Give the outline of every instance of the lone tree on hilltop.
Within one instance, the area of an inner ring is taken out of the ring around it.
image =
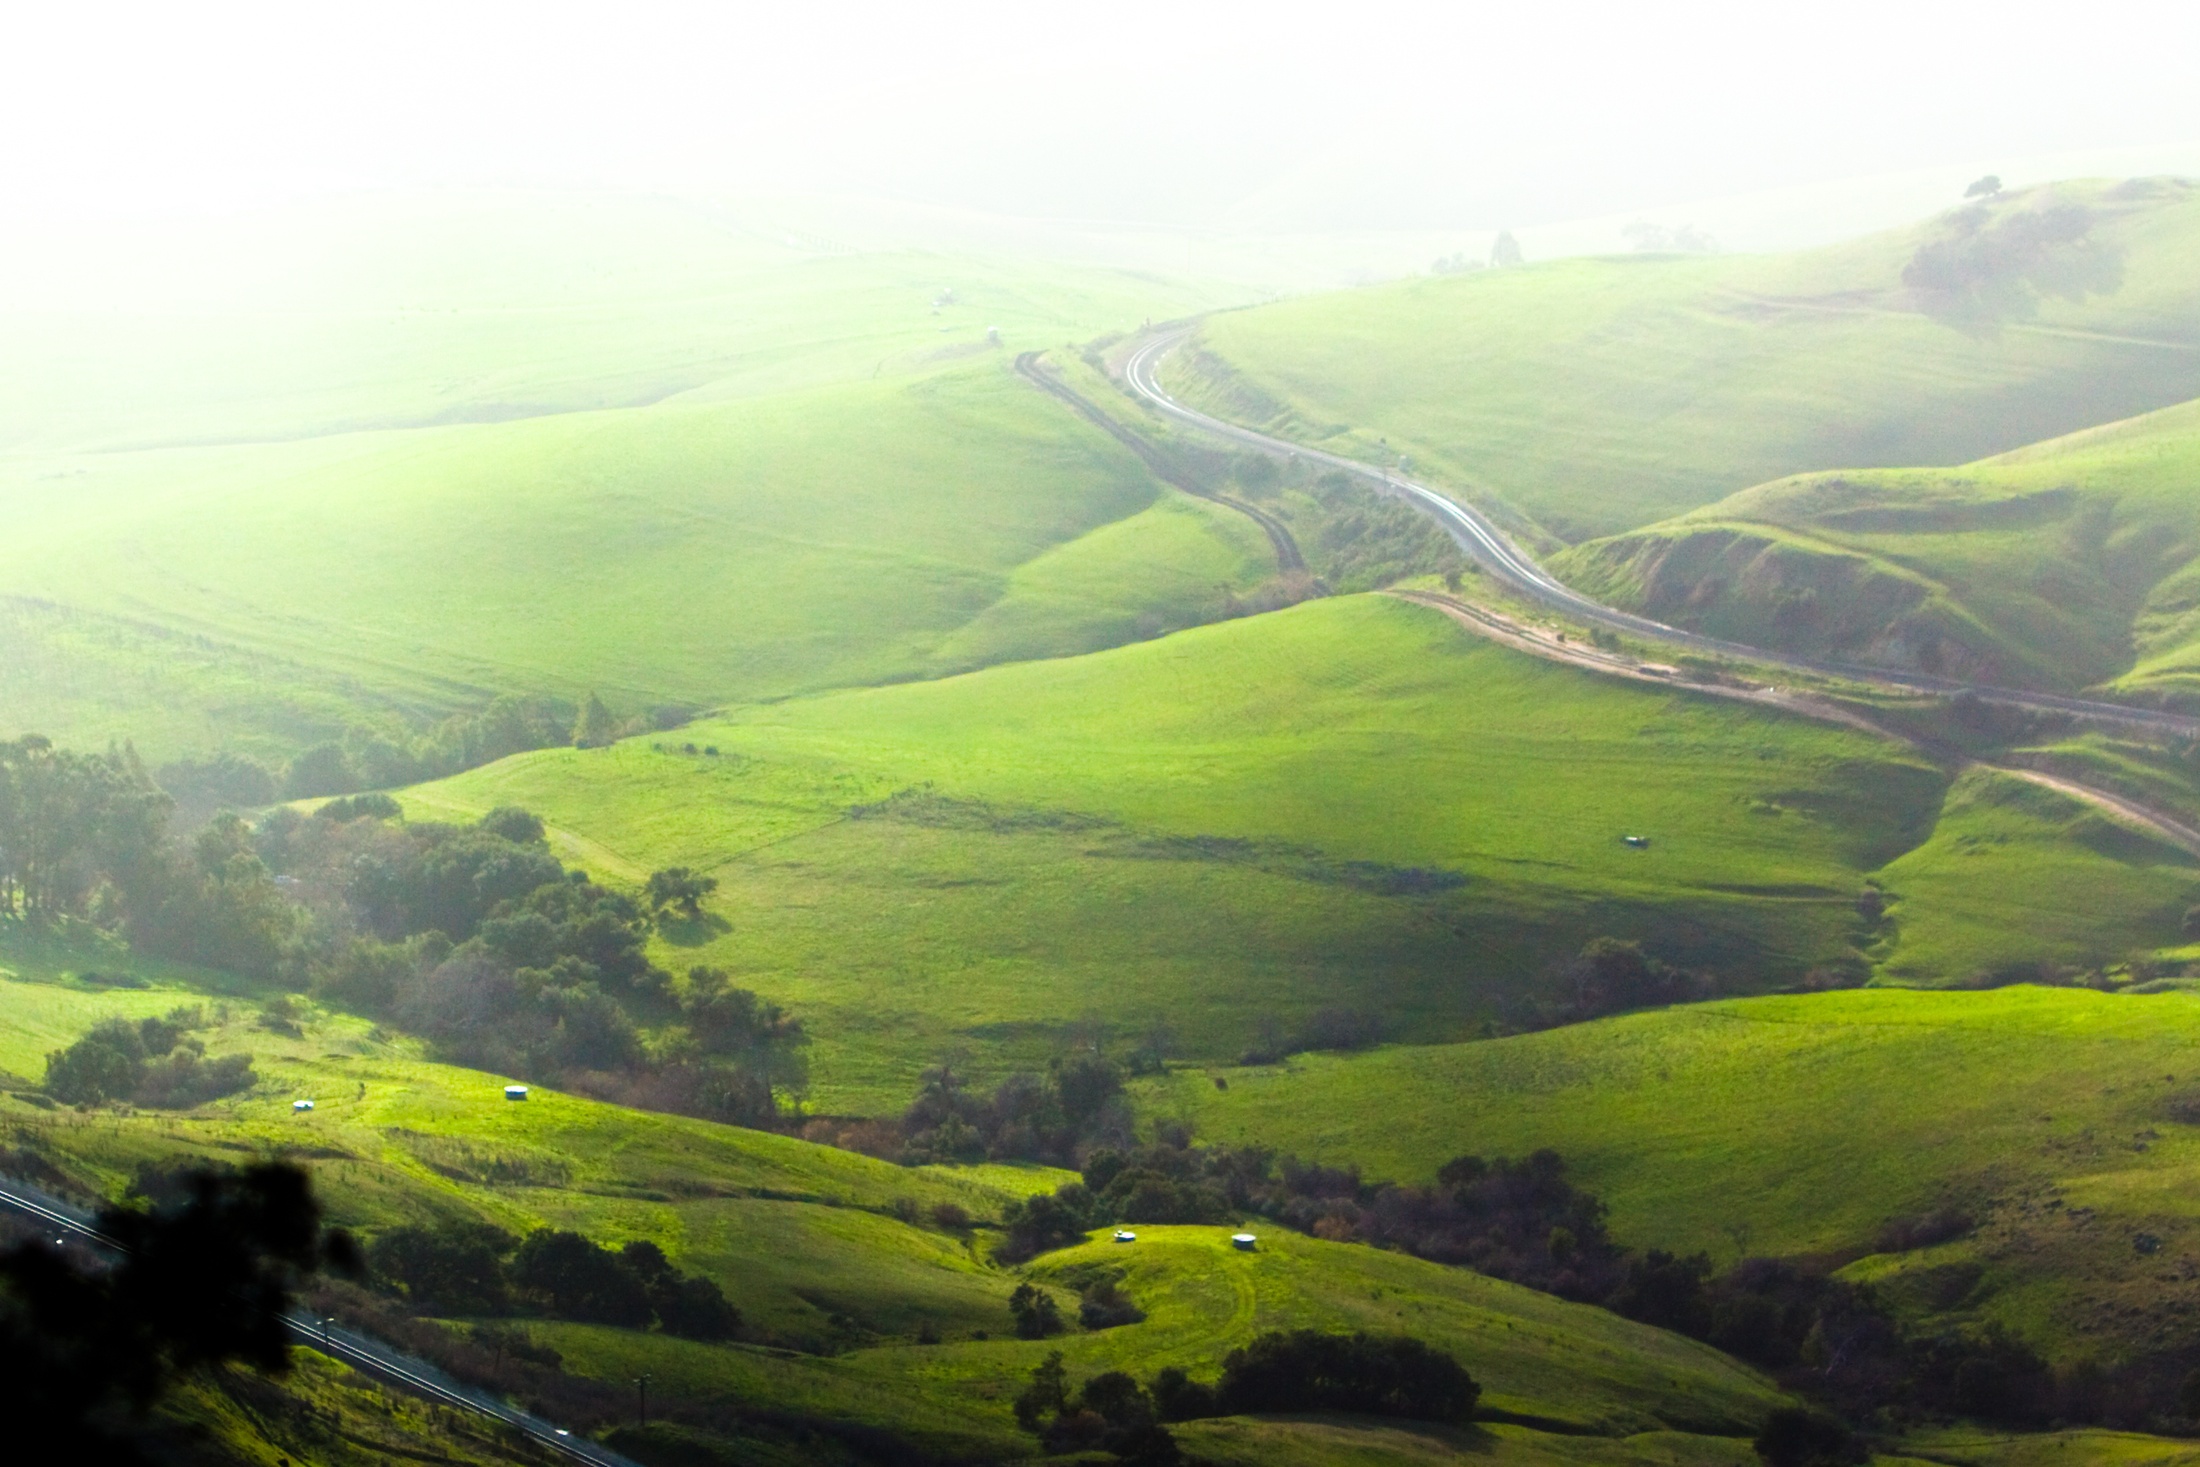
[[[1967,187],[1964,197],[1969,199],[1991,198],[2002,192],[2002,182],[1998,176],[1990,174],[1978,179]]]
[[[1503,230],[1497,235],[1491,250],[1490,261],[1491,267],[1506,268],[1519,266],[1525,263],[1523,252],[1514,235],[1508,230]]]
[[[648,878],[645,888],[645,896],[653,912],[661,915],[669,908],[676,908],[687,920],[694,921],[701,918],[700,901],[718,888],[718,881],[714,877],[698,874],[690,868],[682,866],[657,871]]]

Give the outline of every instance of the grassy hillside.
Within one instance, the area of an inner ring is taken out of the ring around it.
[[[1672,521],[1569,551],[1557,564],[1573,583],[1662,617],[1762,645],[2000,682],[2070,690],[2093,687],[2175,706],[2200,706],[2200,630],[2192,615],[2200,585],[2200,511],[2191,490],[2200,468],[2200,404],[2190,403],[1947,470],[1874,470],[1807,475],[1758,486]]]
[[[662,703],[698,706],[916,676],[996,659],[1058,655],[1201,620],[1274,571],[1265,540],[1240,518],[1163,488],[1119,445],[992,363],[922,377],[716,405],[562,415],[513,423],[321,438],[299,443],[102,455],[79,460],[55,483],[48,468],[0,470],[0,493],[17,503],[0,566],[8,655],[0,661],[0,727],[32,727],[77,742],[127,734],[152,753],[225,744],[282,751],[364,716],[392,723],[477,705],[496,691],[601,694],[624,714]]]
[[[1975,1281],[1951,1302],[1955,1318],[2000,1317],[2066,1358],[2190,1343],[2195,1296],[2182,1262],[2200,1248],[2200,1214],[2190,1204],[2200,1137],[2191,1122],[2200,999],[2184,991],[2140,996],[2020,987],[1985,993],[1850,992],[1730,1001],[1648,1012],[1520,1037],[1231,1071],[1226,1092],[1187,1072],[1150,1093],[1153,1108],[1187,1117],[1211,1140],[1253,1140],[1366,1167],[1370,1176],[1424,1179],[1450,1155],[1560,1149],[1585,1185],[1611,1203],[1614,1233],[1634,1245],[1705,1251],[1726,1262],[1744,1254],[1868,1255],[1887,1220],[1953,1204],[1980,1220],[1974,1235],[1919,1252],[1866,1258],[1853,1268],[1894,1288],[1933,1269],[1975,1269]]]
[[[1875,873],[1888,901],[1873,955],[1881,980],[1920,987],[2063,976],[2108,968],[2148,950],[2181,943],[2181,917],[2200,895],[2200,863],[2184,852],[2114,821],[2058,792],[2006,775],[1973,769],[1951,788],[1930,838]]]
[[[715,873],[714,924],[670,930],[658,954],[668,967],[711,961],[809,1019],[819,1106],[863,1113],[899,1109],[922,1065],[961,1052],[982,1072],[1043,1063],[1074,1032],[1095,1024],[1127,1039],[1164,1024],[1183,1055],[1222,1060],[1328,1006],[1372,1009],[1401,1037],[1462,1036],[1520,999],[1591,936],[1618,933],[1746,989],[1794,980],[1813,967],[1881,965],[1904,982],[1965,983],[2015,961],[2089,968],[2172,943],[2199,876],[2185,856],[2004,776],[1967,776],[1945,808],[1948,776],[1884,741],[1707,698],[1602,680],[1465,637],[1435,613],[1383,598],[1339,598],[1083,658],[772,705],[686,730],[718,755],[643,736],[610,749],[530,754],[404,794],[415,816],[459,817],[514,802],[544,813],[565,856],[622,882],[677,864]],[[1867,924],[1854,903],[1868,876],[1887,889],[1887,915]]]
[[[1171,380],[1222,413],[1359,457],[1409,455],[1415,475],[1506,507],[1563,540],[1576,541],[1664,519],[1781,475],[1841,465],[1954,464],[2200,395],[2200,189],[2175,181],[2063,185],[2006,196],[1984,207],[1983,239],[2014,238],[2039,211],[2074,205],[2091,213],[2090,233],[2072,246],[2009,254],[2019,263],[1964,290],[1934,293],[1905,286],[1903,272],[1925,246],[1969,239],[1958,216],[1832,248],[1779,257],[1643,257],[1561,261],[1302,299],[1210,317]]]
[[[1024,1275],[1072,1295],[1081,1270],[1119,1267],[1145,1322],[1043,1343],[1009,1339],[1007,1297],[1018,1278],[961,1235],[901,1220],[895,1204],[956,1201],[987,1217],[1013,1194],[1001,1181],[1047,1186],[1055,1174],[901,1168],[775,1136],[629,1111],[540,1090],[524,1105],[502,1101],[497,1077],[421,1062],[409,1047],[336,1015],[312,1015],[296,1037],[269,1032],[241,1005],[205,1036],[211,1053],[252,1052],[262,1081],[251,1093],[182,1114],[117,1115],[98,1125],[0,1098],[12,1145],[31,1145],[91,1187],[118,1188],[141,1160],[282,1150],[309,1161],[337,1220],[367,1233],[406,1221],[486,1220],[511,1229],[572,1226],[609,1242],[652,1238],[682,1267],[715,1279],[748,1317],[742,1344],[710,1345],[596,1326],[529,1321],[520,1327],[563,1354],[567,1371],[622,1385],[646,1370],[656,1400],[883,1426],[961,1457],[1021,1456],[1029,1448],[1010,1420],[1006,1400],[1050,1346],[1067,1352],[1074,1380],[1113,1367],[1146,1375],[1172,1362],[1209,1376],[1227,1351],[1263,1329],[1287,1327],[1404,1328],[1455,1353],[1485,1385],[1487,1404],[1607,1438],[1671,1429],[1743,1434],[1779,1397],[1757,1377],[1704,1346],[1478,1275],[1360,1247],[1276,1234],[1252,1255],[1231,1249],[1221,1229],[1151,1228],[1133,1249],[1100,1243],[1046,1255]],[[11,953],[22,974],[0,981],[0,1019],[64,993],[94,1013],[132,1011]],[[1543,1433],[1515,1433],[1525,1462]],[[308,1115],[288,1109],[297,1094],[318,1099]]]

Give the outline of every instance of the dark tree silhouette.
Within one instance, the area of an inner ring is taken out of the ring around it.
[[[0,1374],[17,1400],[39,1403],[32,1423],[73,1462],[132,1463],[143,1460],[131,1442],[132,1428],[183,1371],[233,1361],[276,1375],[290,1368],[285,1316],[303,1279],[323,1267],[356,1268],[349,1236],[325,1230],[306,1175],[295,1167],[269,1163],[237,1172],[196,1171],[178,1179],[182,1200],[149,1212],[113,1208],[102,1214],[99,1228],[122,1248],[111,1267],[64,1255],[41,1240],[0,1252]]]

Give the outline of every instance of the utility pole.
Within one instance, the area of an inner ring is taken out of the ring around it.
[[[650,1377],[646,1374],[636,1378],[638,1428],[646,1430],[647,1421],[646,1412],[646,1387]]]

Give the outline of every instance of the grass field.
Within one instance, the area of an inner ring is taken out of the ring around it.
[[[280,750],[344,707],[388,720],[477,705],[494,691],[599,692],[624,714],[662,703],[700,706],[902,678],[998,659],[1058,655],[1201,620],[1274,572],[1265,542],[1234,516],[1158,485],[1123,448],[1014,378],[996,361],[922,377],[747,401],[260,445],[108,455],[78,461],[62,491],[0,473],[0,493],[22,504],[0,559],[0,588],[16,598],[0,722],[79,742],[131,735],[151,754],[224,743]]]
[[[1616,931],[1752,988],[1846,959],[1870,938],[1852,910],[1863,876],[1928,837],[1946,777],[1890,743],[1728,703],[1605,681],[1473,640],[1435,613],[1385,598],[1337,598],[1077,659],[1003,667],[961,678],[772,704],[680,731],[721,751],[714,757],[645,735],[604,751],[546,750],[403,793],[416,816],[464,816],[511,802],[542,812],[570,857],[625,882],[677,863],[713,872],[720,930],[672,930],[660,960],[715,963],[808,1018],[820,1106],[865,1113],[898,1108],[924,1064],[963,1050],[981,1072],[1046,1060],[1075,1028],[1094,1023],[1125,1037],[1165,1023],[1189,1055],[1233,1056],[1269,1025],[1338,1005],[1370,1008],[1413,1037],[1462,1036],[1590,936]],[[1619,841],[1638,830],[1655,838],[1646,852]]]
[[[2005,775],[1975,769],[1961,777],[1950,792],[1931,837],[1876,873],[1888,896],[1887,932],[1875,949],[1878,972],[1887,981],[1928,986],[1988,978],[2035,977],[2045,970],[2098,970],[2184,941],[2180,920],[2200,895],[2200,865],[2184,852],[2125,826],[2055,791]]]
[[[1728,1001],[1631,1015],[1531,1035],[1447,1046],[1392,1048],[1357,1057],[1304,1056],[1285,1066],[1229,1071],[1226,1092],[1192,1070],[1151,1086],[1148,1109],[1186,1118],[1210,1141],[1256,1141],[1366,1168],[1369,1176],[1424,1180],[1449,1156],[1559,1149],[1584,1185],[1609,1201],[1614,1234],[1634,1246],[1706,1251],[1726,1263],[1743,1254],[1865,1256],[1886,1220],[1953,1204],[1981,1220],[1973,1236],[1913,1254],[1864,1258],[1852,1267],[1900,1295],[1903,1278],[1952,1265],[1975,1265],[1978,1282],[1954,1307],[1954,1319],[2001,1318],[2063,1359],[2189,1344],[2196,1286],[2183,1265],[2200,1254],[2200,1212],[2191,1203],[2200,1135],[2185,1117],[2200,1083],[2191,1058],[2200,1035],[2200,998],[2182,991],[2137,996],[2019,986],[1980,994],[1871,990]],[[2141,1232],[2161,1240],[2155,1253],[2133,1247]]]
[[[716,1347],[592,1326],[534,1323],[526,1328],[564,1354],[568,1369],[623,1383],[646,1369],[663,1395],[880,1425],[964,1454],[1021,1455],[1006,1399],[1050,1345],[1009,1339],[1006,1297],[1019,1278],[959,1236],[897,1220],[895,1202],[955,1201],[989,1217],[1016,1191],[1056,1179],[1046,1171],[907,1169],[777,1136],[620,1109],[540,1089],[523,1105],[502,1100],[499,1078],[421,1061],[412,1047],[338,1015],[314,1014],[295,1038],[258,1027],[252,1007],[238,1003],[206,1037],[211,1053],[252,1052],[261,1082],[251,1093],[184,1113],[77,1115],[0,1098],[0,1123],[94,1187],[117,1190],[139,1162],[185,1154],[287,1153],[308,1160],[337,1221],[369,1233],[400,1222],[476,1218],[514,1229],[569,1225],[611,1242],[650,1237],[683,1267],[715,1278],[747,1316],[750,1343]],[[1223,1229],[1147,1229],[1134,1250],[1101,1243],[1045,1255],[1026,1275],[1069,1292],[1081,1266],[1122,1266],[1145,1323],[1059,1339],[1077,1377],[1120,1366],[1144,1375],[1172,1362],[1209,1375],[1227,1350],[1265,1328],[1304,1327],[1404,1328],[1454,1351],[1485,1386],[1488,1404],[1608,1437],[1662,1429],[1741,1433],[1779,1399],[1759,1378],[1701,1345],[1474,1274],[1354,1246],[1277,1234],[1250,1256],[1230,1248]],[[74,1001],[78,1031],[105,1013],[134,1013],[150,995],[83,994],[47,962],[14,955],[20,976],[0,981],[0,1023]],[[292,1113],[290,1099],[315,1097],[313,1113]]]
[[[2094,240],[2122,258],[2121,288],[2080,302],[2048,299],[2034,319],[1969,333],[1919,314],[1899,275],[1929,225],[1790,256],[1571,259],[1299,299],[1210,317],[1172,379],[1210,408],[1366,459],[1409,454],[1415,475],[1506,508],[1565,542],[1634,529],[1786,474],[1844,466],[1954,464],[2200,396],[2200,190],[2166,180],[2150,186],[2061,185],[2056,196],[2095,210]],[[2015,194],[1997,205],[2005,214],[2048,202],[2041,194]]]
[[[1404,1329],[1453,1351],[1485,1387],[1487,1406],[1541,1417],[1591,1437],[1626,1437],[1668,1426],[1718,1435],[1735,1435],[1780,1399],[1750,1372],[1697,1344],[1468,1273],[1360,1247],[1271,1232],[1250,1257],[1231,1248],[1222,1229],[1141,1228],[1137,1245],[1089,1244],[1047,1256],[1027,1272],[1042,1282],[1091,1265],[1125,1270],[1124,1287],[1149,1314],[1141,1325],[1057,1339],[1074,1380],[1114,1368],[1145,1374],[1171,1363],[1202,1374],[1224,1353],[1263,1329],[1308,1327]],[[609,1379],[629,1378],[646,1368],[660,1382],[703,1398],[769,1399],[793,1408],[841,1410],[857,1421],[962,1432],[988,1427],[996,1444],[1009,1436],[1006,1402],[1047,1346],[1010,1340],[948,1341],[934,1347],[867,1349],[828,1360],[785,1360],[594,1327],[557,1324],[540,1333],[579,1368]]]
[[[360,723],[397,733],[513,690],[695,707],[1088,649],[1206,619],[1272,573],[1264,546],[1229,516],[1167,495],[1116,446],[1038,395],[991,375],[1017,352],[1252,298],[1251,256],[1193,248],[1174,274],[1147,268],[1153,244],[883,210],[515,193],[345,200],[161,235],[159,259],[102,237],[69,244],[27,229],[1,244],[0,495],[13,529],[0,556],[0,727],[88,743],[132,738],[155,760],[229,748],[275,761]]]
[[[720,748],[716,758],[645,737],[598,751],[547,750],[404,793],[414,815],[455,819],[514,802],[546,815],[567,858],[629,883],[670,864],[714,872],[716,927],[671,928],[659,951],[670,967],[709,960],[809,1018],[819,1106],[863,1114],[898,1109],[923,1065],[957,1054],[979,1074],[1042,1063],[1074,1034],[1095,1027],[1128,1040],[1163,1025],[1187,1057],[1233,1058],[1263,1031],[1332,1005],[1372,1008],[1399,1038],[1461,1038],[1593,935],[1619,932],[1747,990],[1841,963],[1903,984],[1968,984],[1998,972],[2105,968],[2175,944],[2200,882],[2191,858],[2045,789],[1981,771],[1955,781],[1891,744],[1730,703],[1602,680],[1475,641],[1428,611],[1380,598],[1342,598],[1084,658],[775,705],[683,731]],[[1887,892],[1886,917],[1866,925],[1853,906],[1868,877]],[[1647,852],[1620,844],[1633,831],[1654,837]]]
[[[1068,1293],[1090,1265],[1120,1270],[1145,1323],[1039,1343],[1005,1339],[1006,1294],[1019,1279],[952,1235],[898,1220],[896,1205],[953,1199],[982,1215],[1062,1174],[1036,1169],[904,1169],[784,1138],[618,1108],[539,1089],[523,1106],[501,1100],[501,1078],[423,1061],[414,1046],[339,1015],[313,1011],[296,1037],[258,1027],[252,1004],[220,997],[210,1053],[252,1052],[261,1082],[250,1093],[184,1113],[52,1113],[0,1096],[0,1124],[94,1188],[118,1189],[142,1160],[283,1153],[308,1161],[338,1220],[365,1231],[423,1219],[573,1226],[613,1242],[645,1236],[720,1284],[749,1319],[747,1342],[723,1347],[546,1320],[523,1326],[578,1373],[617,1383],[648,1372],[658,1398],[889,1427],[936,1450],[991,1457],[1021,1451],[1005,1402],[1047,1347],[1064,1348],[1074,1380],[1106,1368],[1212,1370],[1221,1354],[1263,1328],[1400,1328],[1452,1350],[1484,1385],[1486,1406],[1562,1425],[1558,1432],[1495,1423],[1460,1432],[1338,1418],[1225,1419],[1186,1428],[1185,1444],[1224,1462],[1746,1463],[1750,1425],[1777,1399],[1755,1376],[1703,1347],[1581,1306],[1405,1256],[1265,1230],[1257,1253],[1235,1252],[1216,1228],[1144,1228],[1132,1248],[1099,1242],[1043,1256],[1021,1275]],[[2022,988],[1977,995],[1870,991],[1721,1002],[1507,1039],[1232,1071],[1227,1093],[1186,1069],[1146,1090],[1146,1108],[1189,1117],[1209,1139],[1259,1139],[1410,1178],[1461,1148],[1513,1153],[1556,1144],[1612,1206],[1615,1230],[1628,1242],[1737,1252],[1862,1251],[1885,1216],[1955,1201],[1983,1217],[1973,1237],[1903,1258],[1865,1257],[1850,1267],[1900,1296],[1906,1277],[1969,1264],[1981,1280],[1956,1317],[2009,1319],[2064,1359],[2174,1341],[2192,1284],[2158,1277],[2200,1241],[2200,1215],[2188,1203],[2200,1136],[2174,1117],[2196,1083],[2177,1069],[2200,1039],[2200,996],[2137,997]],[[8,933],[0,1028],[40,1026],[39,1044],[65,1041],[101,1017],[200,996],[180,984],[143,992],[85,992],[71,975],[107,955]],[[2182,1460],[2152,1439],[2081,1433],[2035,1438],[1942,1433],[1918,1448],[1943,1461]],[[350,1411],[356,1384],[310,1372],[303,1385]],[[2143,1228],[2164,1241],[2142,1261],[2129,1242]],[[217,1422],[231,1408],[211,1397],[191,1412]]]

